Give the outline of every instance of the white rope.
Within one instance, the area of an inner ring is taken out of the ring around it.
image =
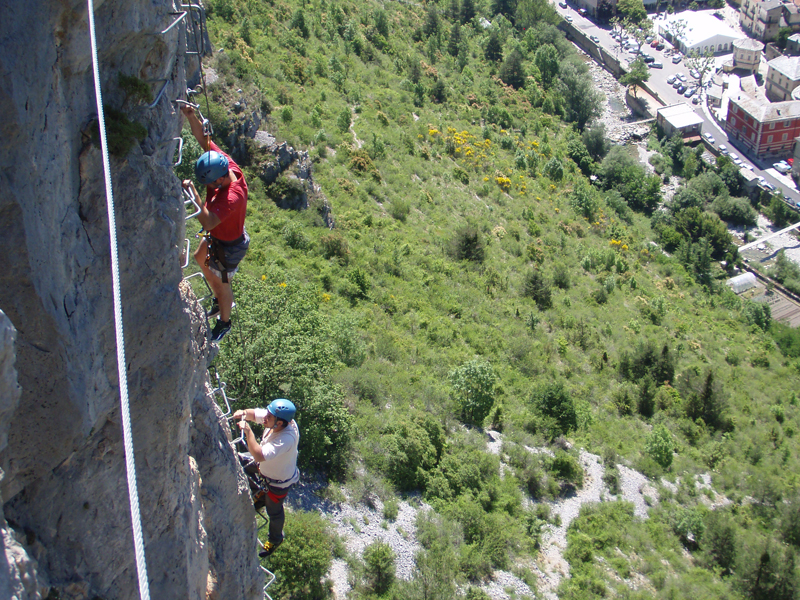
[[[149,588],[142,532],[135,467],[135,460],[132,437],[126,368],[119,273],[118,247],[109,161],[100,82],[92,0],[87,0],[94,80],[106,190],[111,256],[117,354],[124,445],[132,525],[139,585],[140,600],[150,600]]]

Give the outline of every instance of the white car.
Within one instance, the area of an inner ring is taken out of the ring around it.
[[[739,159],[738,155],[732,152],[729,154],[729,158],[733,161],[739,160]]]
[[[722,144],[720,144],[718,148],[719,148],[719,150],[722,155],[726,155],[728,154],[728,150],[726,145]]]
[[[564,18],[566,21],[571,23],[573,20],[572,16],[568,15],[567,14]]]
[[[681,80],[681,81],[685,83],[687,82],[687,78],[685,74],[681,73],[677,75],[677,78]]]
[[[675,81],[677,79],[677,75],[673,74],[674,75],[670,75],[666,80],[666,82],[670,85],[672,85]]]
[[[563,0],[559,2],[559,6],[562,8],[566,9],[567,7],[567,3]]]
[[[779,161],[781,162],[774,163],[773,166],[776,170],[783,174],[788,173],[792,168],[789,164],[784,161]]]
[[[735,159],[732,159],[734,164],[737,166],[743,166],[743,162],[740,158],[736,157]]]
[[[713,145],[715,143],[715,139],[713,135],[709,132],[704,132],[702,135],[709,143]]]
[[[599,38],[597,36],[593,35],[591,37],[590,35],[590,40],[597,44],[601,43],[600,42]]]

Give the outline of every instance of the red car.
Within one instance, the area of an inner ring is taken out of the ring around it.
[[[655,48],[656,48],[659,42],[657,41],[659,40],[654,40],[650,43],[650,47]]]

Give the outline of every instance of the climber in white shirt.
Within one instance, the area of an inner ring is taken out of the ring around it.
[[[238,410],[233,415],[243,432],[248,449],[253,461],[258,465],[258,470],[268,483],[268,489],[263,499],[270,520],[268,539],[260,556],[269,556],[283,541],[283,527],[285,519],[283,502],[292,486],[299,481],[299,471],[297,467],[298,444],[300,438],[299,429],[294,419],[297,407],[287,399],[276,399],[265,410],[261,408]],[[247,421],[263,424],[265,428],[260,444],[257,440]]]

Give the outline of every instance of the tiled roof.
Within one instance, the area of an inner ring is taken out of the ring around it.
[[[756,99],[744,93],[736,97],[731,97],[731,101],[739,106],[757,121],[763,123],[774,121],[778,121],[800,117],[800,101],[769,102],[764,99]],[[731,116],[730,109],[727,115]]]
[[[764,47],[763,43],[757,40],[748,38],[741,38],[743,39],[738,39],[733,42],[733,46],[738,49],[750,51],[759,52],[763,51]]]
[[[797,81],[800,80],[800,57],[794,57],[780,56],[768,62],[768,68],[775,70],[793,81]]]

